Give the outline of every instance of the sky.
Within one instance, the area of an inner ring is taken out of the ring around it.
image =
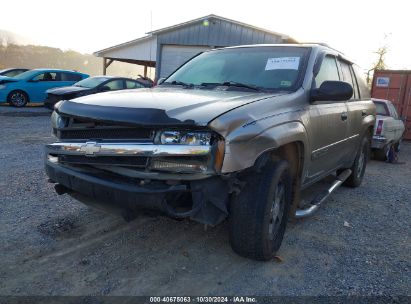
[[[386,65],[392,69],[411,69],[411,57],[410,20],[411,2],[407,0],[382,1],[378,0],[294,0],[280,1],[276,0],[266,1],[255,0],[251,1],[212,0],[202,1],[157,0],[147,1],[125,0],[106,1],[86,0],[15,0],[2,2],[0,12],[0,29],[14,32],[37,44],[89,53],[144,36],[149,31],[177,24],[211,14],[217,15],[288,35],[301,42],[324,42],[344,53],[364,69],[369,69],[377,58],[375,51],[382,46],[387,45]]]

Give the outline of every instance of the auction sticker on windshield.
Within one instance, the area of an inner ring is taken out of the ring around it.
[[[299,65],[300,57],[280,57],[276,58],[268,58],[266,65],[265,70],[281,70],[285,69],[290,70],[298,70]]]

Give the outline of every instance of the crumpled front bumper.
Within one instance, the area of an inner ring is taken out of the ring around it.
[[[58,142],[46,146],[45,169],[50,181],[55,183],[67,193],[76,199],[86,204],[105,209],[112,209],[123,213],[131,210],[148,209],[160,211],[175,217],[187,217],[205,224],[215,225],[222,221],[228,214],[227,208],[228,204],[229,190],[228,182],[217,175],[207,174],[181,174],[146,172],[141,172],[141,177],[137,175],[133,177],[125,176],[105,170],[98,166],[78,166],[59,163],[58,155],[80,155],[86,157],[111,156],[146,156],[150,157],[208,155],[211,151],[211,147],[205,146],[183,146],[172,145],[168,146],[138,143],[97,143],[93,142],[81,143],[72,142],[68,143]],[[190,194],[192,198],[192,210],[179,214],[166,201],[175,194]],[[177,178],[182,176],[186,178]]]

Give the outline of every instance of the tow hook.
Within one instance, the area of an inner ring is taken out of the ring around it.
[[[71,190],[63,185],[59,184],[55,184],[54,187],[55,190],[58,195],[64,195],[62,194],[70,193],[71,191]]]

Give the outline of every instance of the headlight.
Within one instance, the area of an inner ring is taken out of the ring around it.
[[[52,128],[55,129],[61,129],[66,127],[68,122],[68,120],[64,117],[61,116],[55,111],[54,110],[51,116],[51,120]]]
[[[0,89],[2,89],[6,88],[6,85],[2,84],[0,84]]]
[[[158,136],[158,141],[162,144],[172,144],[193,145],[210,145],[211,141],[211,132],[193,131],[161,131]]]

